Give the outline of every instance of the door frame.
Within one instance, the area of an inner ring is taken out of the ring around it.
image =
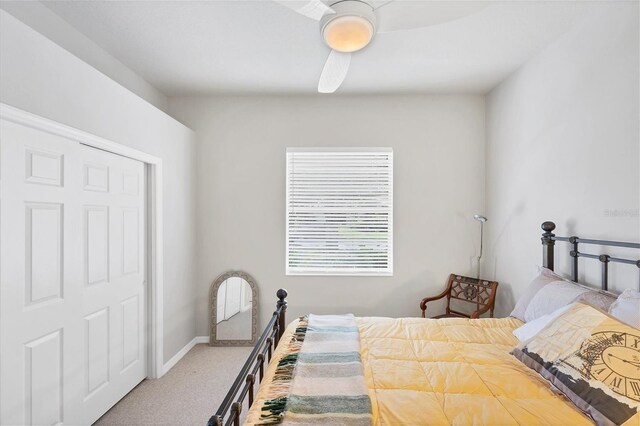
[[[66,138],[71,142],[77,143],[143,162],[145,166],[146,182],[146,215],[147,219],[146,234],[146,263],[147,309],[146,323],[147,333],[147,378],[159,378],[164,374],[163,331],[163,188],[162,159],[130,147],[113,142],[103,138],[28,112],[0,102],[0,118],[28,127]]]

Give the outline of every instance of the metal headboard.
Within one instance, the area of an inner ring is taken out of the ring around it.
[[[554,249],[556,241],[562,241],[567,242],[571,245],[571,249],[569,253],[572,259],[572,280],[578,282],[578,260],[580,257],[600,260],[602,269],[601,276],[601,286],[603,290],[608,291],[608,281],[609,263],[613,262],[634,265],[640,270],[640,259],[627,259],[609,256],[605,254],[597,255],[581,252],[579,250],[578,244],[586,244],[640,249],[640,243],[623,242],[615,241],[588,239],[579,238],[578,236],[565,237],[556,236],[553,232],[557,226],[552,221],[547,221],[541,224],[542,231],[546,231],[542,234],[543,256],[543,266],[551,270],[554,270]]]

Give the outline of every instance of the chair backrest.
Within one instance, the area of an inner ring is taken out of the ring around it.
[[[447,305],[446,309],[447,315],[451,313],[468,317],[469,314],[461,312],[451,309],[451,298],[474,305],[474,311],[489,307],[491,316],[493,316],[493,310],[498,282],[473,278],[459,275],[451,274],[448,281],[447,288]]]

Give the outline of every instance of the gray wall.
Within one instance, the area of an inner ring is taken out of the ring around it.
[[[289,289],[290,318],[307,312],[324,313],[351,312],[358,315],[397,316],[419,316],[418,302],[422,297],[442,291],[449,272],[468,273],[473,272],[480,227],[471,216],[483,209],[484,100],[482,96],[428,96],[344,97],[334,96],[290,97],[180,98],[170,100],[170,112],[195,130],[198,138],[198,245],[197,334],[207,335],[207,297],[209,286],[217,275],[229,269],[244,269],[255,277],[260,289],[261,317],[264,325],[273,311],[276,291],[280,286]],[[301,146],[388,146],[394,149],[394,277],[376,277],[285,276],[285,148]]]
[[[164,177],[164,334],[164,361],[168,360],[195,337],[194,289],[195,277],[195,210],[195,148],[193,132],[167,115],[0,9],[0,50],[2,57],[0,63],[0,101],[13,106],[162,158]]]
[[[487,100],[487,153],[488,257],[484,265],[486,275],[500,281],[498,314],[507,315],[520,294],[536,273],[536,265],[541,264],[540,223],[551,219],[558,225],[557,234],[588,237],[640,241],[640,229],[639,34],[638,2],[618,3],[606,12],[592,17],[551,45],[488,95]],[[611,278],[615,289],[638,288],[638,269],[627,266],[613,266]],[[600,265],[598,261],[581,260],[583,267],[582,280],[599,286]],[[569,274],[570,270],[565,243],[558,243],[557,270]]]

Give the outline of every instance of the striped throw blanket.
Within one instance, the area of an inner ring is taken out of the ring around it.
[[[262,424],[305,425],[325,425],[368,426],[372,424],[371,405],[364,380],[362,363],[359,352],[360,346],[358,329],[353,316],[354,315],[311,315],[302,318],[290,345],[290,352],[280,360],[271,386],[275,397],[265,402],[263,407]]]

